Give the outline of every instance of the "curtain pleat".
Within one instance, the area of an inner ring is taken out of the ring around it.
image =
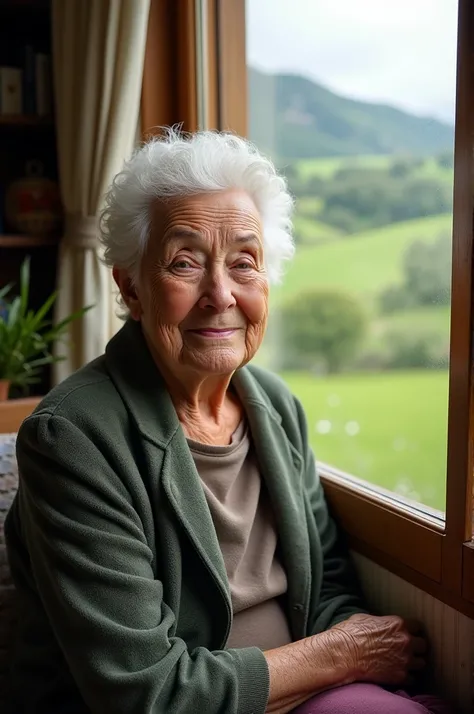
[[[60,183],[65,215],[65,234],[60,246],[56,321],[87,305],[95,305],[83,318],[71,324],[67,338],[56,350],[67,358],[55,365],[54,381],[58,382],[83,365],[103,352],[106,344],[121,324],[115,314],[115,291],[109,270],[101,264],[97,226],[105,192],[124,161],[131,153],[135,144],[140,101],[147,28],[150,0],[52,0],[53,30],[53,57],[56,121]]]

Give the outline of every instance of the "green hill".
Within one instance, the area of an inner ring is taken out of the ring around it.
[[[357,101],[343,97],[300,75],[282,74],[270,75],[249,67],[250,129],[249,134],[258,146],[280,161],[302,158],[386,154],[403,154],[426,155],[452,150],[454,132],[453,127],[431,118],[414,116],[390,106]]]
[[[350,157],[344,156],[336,157],[301,159],[295,163],[297,174],[303,181],[316,177],[324,179],[332,179],[336,173],[342,169],[352,168],[369,171],[374,170],[390,170],[402,157],[395,155],[370,155],[366,156],[354,156]],[[426,156],[417,160],[418,166],[410,171],[410,175],[420,178],[436,179],[440,181],[447,181],[452,185],[454,172],[452,167],[444,167],[439,164],[434,157]]]
[[[428,240],[437,238],[440,234],[451,230],[452,218],[450,213],[393,224],[361,234],[355,234],[348,238],[313,247],[301,247],[292,262],[288,265],[282,285],[273,288],[273,300],[277,303],[310,287],[339,287],[367,297],[370,301],[380,291],[392,284],[400,282],[401,276],[401,259],[406,248],[416,239]]]

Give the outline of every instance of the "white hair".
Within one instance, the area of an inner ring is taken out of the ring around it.
[[[100,218],[100,240],[104,249],[103,261],[110,267],[117,266],[127,270],[133,281],[137,281],[141,259],[150,235],[152,204],[157,200],[235,188],[245,190],[254,201],[262,221],[265,264],[270,283],[278,282],[282,273],[282,262],[293,257],[294,249],[291,219],[293,204],[285,179],[278,174],[272,162],[261,154],[253,144],[246,140],[230,133],[207,131],[185,134],[174,128],[166,128],[163,135],[143,144],[124,165],[123,170],[117,174],[105,198],[105,205]]]

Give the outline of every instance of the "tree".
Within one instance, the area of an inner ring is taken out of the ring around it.
[[[299,294],[282,308],[282,328],[288,352],[288,367],[310,369],[322,364],[326,372],[331,373],[338,372],[352,361],[361,343],[366,331],[366,317],[361,305],[353,296],[334,290],[320,290],[312,289]]]
[[[426,178],[417,176],[414,170],[414,160],[399,161],[390,167],[381,169],[369,168],[342,168],[333,177],[326,180],[320,190],[323,206],[320,215],[320,220],[350,233],[420,217],[444,213],[452,210],[452,183],[440,177]]]
[[[403,267],[406,289],[418,305],[445,305],[450,303],[452,250],[450,237],[446,235],[441,235],[433,242],[415,241],[406,251],[403,262]]]
[[[434,242],[414,241],[405,252],[403,259],[403,281],[401,285],[390,286],[380,296],[380,307],[383,313],[390,313],[417,306],[449,305],[451,293],[451,238],[447,235],[440,235]]]
[[[451,149],[450,151],[444,152],[436,157],[437,158],[437,162],[439,166],[445,169],[454,169],[454,153]]]
[[[395,178],[406,178],[413,170],[413,161],[409,158],[398,158],[393,161],[390,165],[388,170],[390,175]]]

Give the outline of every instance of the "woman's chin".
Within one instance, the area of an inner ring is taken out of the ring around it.
[[[194,351],[191,354],[183,355],[185,365],[201,373],[210,376],[231,374],[242,366],[247,362],[245,351],[217,348],[216,349],[208,350],[202,353]]]

